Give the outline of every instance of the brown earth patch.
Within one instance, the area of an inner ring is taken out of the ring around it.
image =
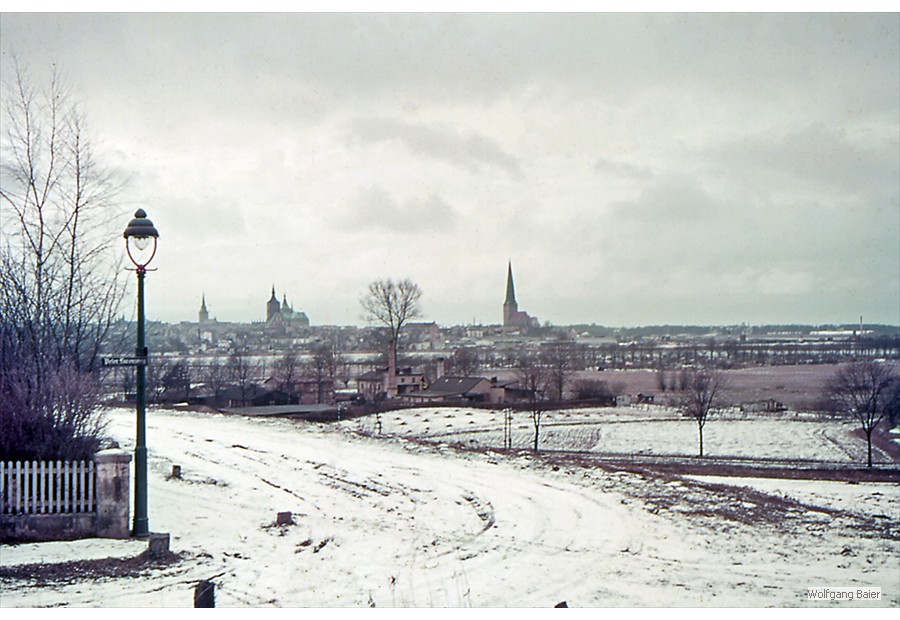
[[[129,558],[111,558],[54,563],[39,563],[0,568],[0,583],[25,582],[30,586],[41,587],[53,584],[71,584],[87,580],[99,580],[126,577],[147,576],[154,572],[177,564],[185,559],[185,554],[169,552],[151,557],[148,550],[139,555]]]

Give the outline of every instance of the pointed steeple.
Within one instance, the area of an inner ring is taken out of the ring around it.
[[[513,321],[513,317],[518,313],[518,308],[515,296],[515,291],[511,266],[511,260],[508,266],[508,270],[506,292],[506,298],[503,307],[503,326],[511,326]]]
[[[267,323],[273,320],[276,316],[280,316],[281,312],[281,305],[276,296],[274,284],[273,284],[271,297],[266,305],[266,321]]]
[[[511,268],[511,260],[508,265],[508,272],[506,290],[506,294],[505,305],[517,305],[515,297],[515,291],[512,271]]]
[[[199,323],[206,323],[209,319],[209,315],[205,300],[205,293],[203,293],[202,298],[202,302],[201,307],[198,313],[198,319]]]

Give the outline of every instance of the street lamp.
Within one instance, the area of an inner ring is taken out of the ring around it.
[[[155,255],[158,236],[158,232],[142,209],[138,209],[124,232],[128,256],[136,268],[138,283],[137,336],[136,395],[137,423],[135,457],[135,490],[133,532],[134,537],[145,537],[150,535],[149,529],[147,491],[147,463],[145,397],[146,367],[148,351],[145,345],[144,318],[144,278],[148,265]]]

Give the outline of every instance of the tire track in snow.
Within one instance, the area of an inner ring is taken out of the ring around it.
[[[545,478],[508,463],[492,464],[482,459],[351,437],[282,421],[272,423],[220,416],[179,415],[154,412],[152,458],[159,463],[176,462],[189,453],[192,461],[183,474],[195,471],[228,484],[205,488],[158,479],[165,466],[156,467],[151,487],[151,521],[162,525],[153,512],[162,496],[182,502],[189,509],[178,521],[166,524],[180,544],[199,550],[207,549],[228,573],[221,594],[239,604],[331,605],[335,603],[302,583],[321,561],[329,561],[329,574],[344,575],[329,586],[343,604],[364,604],[370,594],[378,605],[472,604],[477,605],[546,605],[555,603],[559,592],[588,588],[592,578],[585,566],[619,550],[620,541],[596,526],[615,518],[609,504],[564,481],[548,484]],[[281,537],[275,530],[261,531],[267,515],[272,521],[277,510],[288,509],[279,497],[301,502],[309,514]],[[334,538],[319,554],[296,550],[304,538],[320,539]],[[535,585],[525,594],[516,579],[506,577],[525,570]],[[216,532],[216,516],[241,525]],[[549,566],[567,566],[559,574],[547,575]],[[197,496],[203,497],[204,511],[196,510]]]

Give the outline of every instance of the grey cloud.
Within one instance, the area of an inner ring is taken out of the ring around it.
[[[520,164],[516,158],[505,151],[497,144],[484,136],[472,133],[465,135],[447,126],[415,124],[388,118],[361,118],[351,123],[351,139],[364,144],[374,144],[391,141],[398,141],[415,154],[422,155],[477,173],[482,167],[487,166],[498,168],[515,177],[521,177]]]
[[[594,167],[598,172],[607,173],[636,180],[647,180],[653,177],[653,171],[649,166],[639,165],[624,161],[610,159],[601,157],[596,160]]]
[[[698,180],[682,173],[668,173],[655,179],[650,183],[644,186],[638,197],[632,200],[619,202],[614,206],[615,211],[631,219],[647,223],[657,222],[662,220],[668,223],[676,222],[680,225],[687,225],[699,220],[707,219],[721,211],[722,205],[716,201],[710,193],[703,188]]]
[[[378,187],[372,187],[359,191],[339,214],[332,218],[333,223],[347,224],[353,229],[362,230],[385,230],[405,234],[413,232],[439,231],[448,231],[455,228],[458,217],[453,208],[441,197],[433,195],[422,198],[408,199],[401,202],[382,188]]]
[[[900,144],[895,136],[867,136],[863,139],[851,137],[845,129],[836,129],[818,123],[779,135],[757,134],[719,144],[698,155],[710,168],[717,169],[730,176],[748,178],[774,189],[787,185],[795,189],[798,182],[829,191],[840,189],[847,192],[870,191],[886,184],[893,188],[897,188],[900,165]]]

